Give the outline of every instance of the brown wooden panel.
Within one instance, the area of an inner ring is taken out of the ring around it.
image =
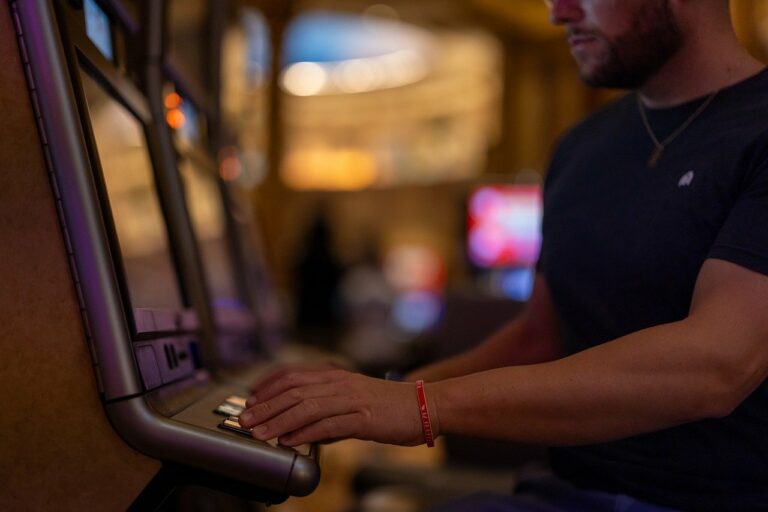
[[[87,345],[50,186],[45,167],[7,2],[0,2],[0,166],[0,408],[0,510],[123,510],[143,488],[160,467],[158,462],[138,454],[122,442],[109,425],[99,400],[91,358]]]

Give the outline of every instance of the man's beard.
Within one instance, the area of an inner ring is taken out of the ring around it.
[[[581,79],[590,86],[628,89],[639,88],[660,69],[678,50],[682,44],[682,34],[669,5],[669,0],[658,0],[643,3],[636,15],[633,25],[627,32],[611,40],[606,39],[609,53],[605,62],[589,74],[582,73]]]

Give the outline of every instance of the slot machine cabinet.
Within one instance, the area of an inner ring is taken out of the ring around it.
[[[125,510],[160,469],[160,462],[140,454],[123,442],[111,427],[103,411],[76,290],[70,269],[65,241],[61,231],[36,121],[36,114],[27,90],[25,73],[9,3],[0,1],[0,110],[0,253],[0,402],[4,410],[0,414],[0,510]]]
[[[198,303],[184,296],[187,282],[176,267],[173,250],[193,255],[192,243],[184,245],[184,237],[170,239],[169,233],[183,234],[186,227],[179,214],[183,206],[180,194],[157,192],[167,180],[146,100],[124,73],[109,41],[115,42],[108,0],[86,0],[80,10],[77,3],[45,0],[11,0],[6,15],[16,39],[10,39],[8,58],[18,72],[4,75],[0,90],[3,110],[26,113],[3,128],[3,152],[12,182],[3,192],[21,200],[2,203],[6,224],[0,231],[0,240],[10,239],[4,248],[19,259],[8,258],[3,269],[13,285],[5,288],[4,301],[20,311],[9,311],[9,328],[22,330],[3,336],[2,351],[14,352],[13,338],[29,338],[24,354],[14,353],[0,382],[13,391],[11,412],[4,414],[3,474],[12,508],[45,508],[54,502],[58,508],[154,509],[174,487],[189,485],[209,487],[252,501],[274,503],[313,491],[320,480],[316,446],[293,449],[254,439],[232,419],[234,405],[222,410],[232,399],[241,410],[245,389],[218,380],[207,363],[208,348],[201,341]],[[142,469],[140,461],[149,469],[125,477],[120,473],[125,467]],[[147,460],[128,449],[128,445],[148,456]],[[16,302],[25,293],[31,300]]]

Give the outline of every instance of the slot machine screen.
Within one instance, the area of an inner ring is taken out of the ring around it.
[[[80,73],[92,128],[122,260],[131,306],[137,308],[181,310],[183,306],[177,275],[171,253],[167,230],[156,189],[152,164],[142,123],[120,102],[87,73]]]
[[[187,202],[194,231],[202,257],[206,280],[214,307],[241,309],[245,307],[238,291],[233,259],[227,236],[227,230],[225,212],[221,191],[212,170],[208,169],[193,157],[181,157],[180,166]]]

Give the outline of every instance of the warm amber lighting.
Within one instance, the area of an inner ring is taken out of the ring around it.
[[[382,4],[374,4],[367,8],[363,11],[363,15],[368,16],[380,18],[389,19],[395,21],[399,21],[400,17],[399,13],[392,7],[388,5]]]
[[[440,256],[436,250],[426,245],[415,243],[408,243],[394,247],[387,253],[384,262],[384,270],[387,281],[398,291],[415,290],[439,290],[443,286],[445,277],[444,272],[444,266]]]
[[[386,78],[382,69],[378,66],[374,65],[375,61],[372,59],[352,59],[341,63],[334,69],[334,84],[343,92],[349,93],[364,92],[380,88],[384,82]]]
[[[499,141],[501,113],[503,49],[491,35],[475,32],[457,31],[446,35],[435,35],[432,43],[365,58],[320,63],[328,72],[328,79],[321,92],[307,97],[290,95],[286,98],[283,118],[292,150],[299,152],[351,148],[366,154],[374,162],[370,165],[372,188],[457,181],[475,177],[487,167],[488,148]],[[285,170],[284,180],[302,188],[349,188],[346,175],[326,164],[311,163],[301,169],[297,164]],[[341,175],[342,186],[333,181],[335,175]],[[317,177],[317,167],[325,170]]]
[[[374,185],[379,177],[374,154],[358,149],[346,149],[314,148],[290,151],[287,156],[281,174],[287,185],[293,188],[303,190],[342,190],[346,191],[359,190]]]
[[[166,95],[164,99],[164,104],[166,109],[170,110],[175,109],[179,107],[183,101],[180,95],[174,92],[173,92]]]
[[[166,121],[169,126],[175,130],[180,128],[184,125],[186,120],[184,115],[182,111],[178,109],[172,109],[166,113]]]
[[[324,63],[301,62],[290,65],[283,73],[281,84],[286,91],[296,96],[313,96],[323,94],[354,93],[367,92],[397,87],[417,82],[425,77],[429,71],[426,59],[420,52],[412,49],[406,49],[379,56]]]

